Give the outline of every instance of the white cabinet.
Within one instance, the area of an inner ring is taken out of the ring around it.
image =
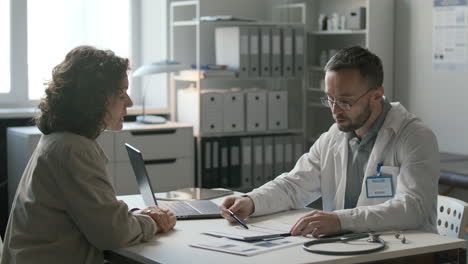
[[[160,125],[152,125],[132,123],[125,123],[122,131],[116,132],[106,131],[101,134],[97,140],[110,160],[106,167],[108,175],[118,195],[134,194],[139,193],[135,177],[123,143],[128,143],[142,151],[148,173],[156,191],[166,191],[177,188],[186,187],[191,187],[195,186],[194,165],[194,147],[193,130],[190,125],[172,122]],[[11,206],[17,187],[28,161],[41,137],[41,132],[35,127],[9,127],[7,131],[8,177],[9,206]]]
[[[160,192],[173,190],[182,187],[194,187],[194,177],[188,177],[187,173],[190,172],[189,175],[193,175],[193,157],[188,157],[186,158],[172,158],[153,160],[146,160],[145,158],[146,169],[150,178],[154,191]],[[136,180],[129,162],[117,162],[115,165],[116,172],[114,180],[116,192],[121,195],[139,193]]]
[[[139,149],[146,160],[155,160],[169,158],[178,158],[193,157],[193,144],[194,144],[192,128],[190,127],[167,127],[163,128],[146,130],[125,130],[115,133],[115,160],[118,162],[125,162],[129,161],[128,154],[123,144],[127,143]]]
[[[40,139],[40,133],[37,127],[23,127],[19,128],[7,128],[7,158],[8,180],[8,203],[10,208],[13,201],[16,190],[24,170],[31,155]]]
[[[193,130],[191,126],[174,123],[170,123],[165,125],[143,125],[132,123],[125,126],[122,131],[115,133],[115,159],[114,163],[115,173],[114,186],[116,191],[119,195],[134,194],[139,192],[124,143],[128,143],[141,151],[145,162],[147,171],[155,191],[160,192],[182,187],[194,187],[195,183],[194,168],[194,145]]]

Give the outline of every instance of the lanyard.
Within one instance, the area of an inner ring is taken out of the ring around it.
[[[381,161],[379,164],[378,162],[377,168],[377,172],[376,176],[379,177],[381,177],[382,176],[381,171],[381,167],[382,169],[383,164]]]

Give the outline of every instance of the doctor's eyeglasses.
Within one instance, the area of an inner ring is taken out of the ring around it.
[[[333,108],[334,103],[335,104],[341,109],[345,111],[347,111],[351,110],[352,106],[355,104],[370,91],[373,90],[371,89],[373,88],[369,89],[355,100],[351,103],[338,101],[331,100],[328,96],[325,96],[320,98],[322,105],[323,105],[329,108]]]

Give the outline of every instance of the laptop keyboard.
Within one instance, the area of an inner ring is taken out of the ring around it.
[[[158,201],[158,206],[162,208],[166,208],[171,210],[176,216],[181,215],[196,215],[201,213],[199,212],[186,203],[184,202],[170,202]]]

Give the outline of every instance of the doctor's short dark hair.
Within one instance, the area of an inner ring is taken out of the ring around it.
[[[106,126],[105,121],[108,106],[112,98],[120,93],[122,83],[129,69],[129,60],[116,56],[111,50],[101,50],[91,46],[78,46],[70,51],[62,62],[53,68],[51,80],[46,85],[45,96],[39,104],[40,114],[35,120],[36,124],[43,134],[49,134],[55,132],[69,132],[84,136],[90,139],[96,139]]]
[[[382,87],[384,76],[382,62],[378,56],[371,52],[367,49],[357,46],[350,47],[340,50],[329,60],[324,68],[325,72],[333,71],[337,71],[345,69],[356,69],[360,72],[361,76],[367,80],[370,88],[375,88]]]

